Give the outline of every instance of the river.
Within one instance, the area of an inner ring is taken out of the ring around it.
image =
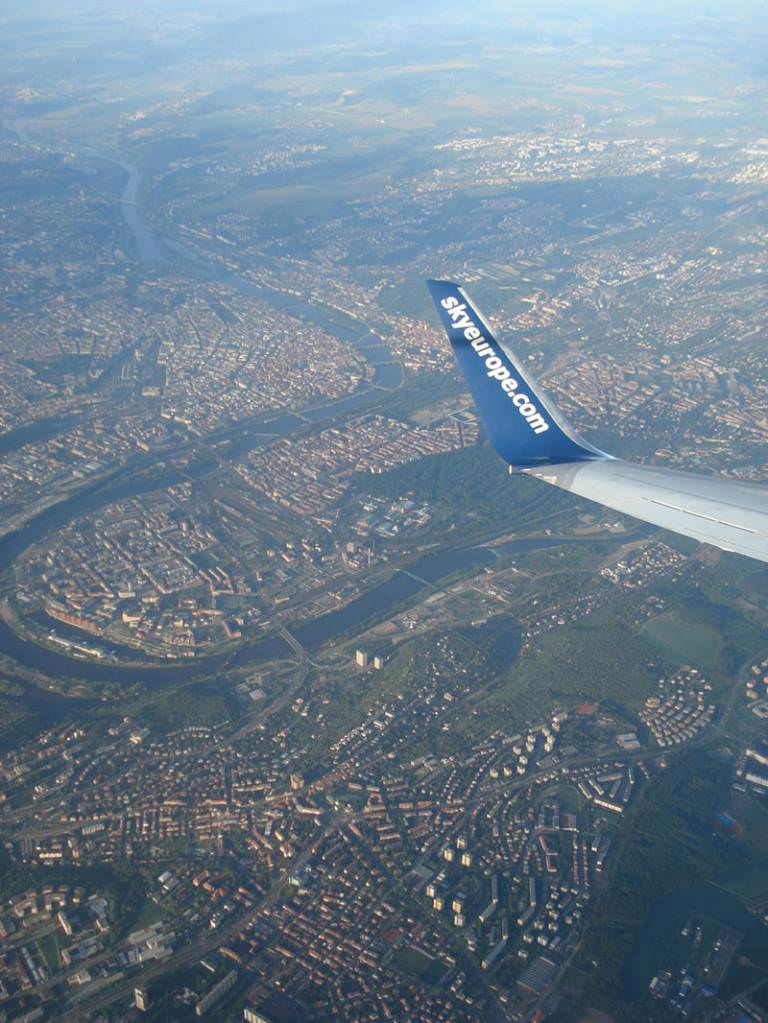
[[[395,389],[401,385],[403,378],[402,367],[391,350],[382,339],[352,315],[316,302],[310,302],[299,296],[257,284],[242,275],[225,270],[217,264],[204,263],[199,256],[177,241],[157,237],[142,220],[139,214],[138,201],[143,175],[135,166],[122,160],[104,157],[126,170],[127,178],[120,201],[123,219],[133,238],[139,258],[148,266],[169,265],[172,261],[171,255],[194,275],[231,286],[245,295],[260,298],[296,318],[319,326],[329,334],[352,346],[374,369],[373,385],[387,389]]]
[[[418,559],[405,570],[396,570],[390,578],[374,587],[339,610],[332,611],[292,629],[294,636],[311,652],[331,641],[354,635],[360,628],[389,617],[397,608],[456,572],[477,571],[496,562],[497,555],[487,546],[473,546],[431,552]],[[199,657],[179,665],[156,666],[151,664],[127,666],[75,659],[20,637],[0,618],[0,649],[20,663],[50,675],[129,684],[139,682],[148,685],[163,685],[181,681],[185,677],[205,676],[229,666],[239,666],[292,655],[289,645],[280,637],[272,636],[243,645],[233,654],[214,657]],[[503,554],[510,556],[548,547],[589,542],[581,538],[566,540],[545,537],[538,539],[523,539],[508,541],[503,545]]]
[[[142,180],[142,174],[136,167],[121,160],[117,161],[111,161],[123,168],[127,174],[127,179],[120,200],[122,216],[125,223],[132,235],[141,261],[149,265],[166,265],[170,262],[163,253],[153,233],[145,227],[139,216],[137,204],[139,188]]]
[[[122,217],[134,240],[139,258],[149,266],[163,266],[179,260],[196,274],[237,288],[241,293],[259,297],[295,317],[316,324],[344,342],[353,345],[375,369],[374,384],[384,388],[400,386],[403,371],[384,341],[352,316],[337,309],[309,302],[298,296],[262,287],[216,266],[203,266],[198,255],[190,253],[177,243],[158,238],[142,221],[137,206],[142,178],[140,170],[125,161],[104,157],[124,168],[127,178],[121,197]],[[0,620],[0,649],[23,666],[54,676],[124,683],[169,684],[185,678],[208,675],[230,664],[245,664],[290,655],[290,648],[282,638],[273,636],[242,646],[235,654],[195,658],[182,664],[156,665],[117,665],[67,656],[18,636],[8,624]],[[312,651],[369,623],[382,620],[427,587],[456,572],[477,570],[493,563],[496,557],[489,548],[476,546],[427,553],[405,571],[395,571],[392,576],[337,611],[330,612],[293,630],[298,640]],[[115,486],[95,485],[37,515],[26,526],[0,540],[0,562],[6,569],[31,543],[105,503],[163,485],[163,474],[142,482],[123,479],[118,471]],[[317,429],[339,415],[349,415],[371,403],[372,391],[367,389],[342,399],[296,414],[288,412],[217,431],[210,439],[236,432],[243,433],[243,444],[263,443],[275,436],[288,436],[313,424]],[[544,537],[539,540],[514,540],[503,547],[506,555],[564,542]],[[166,470],[170,483],[176,479],[174,470]]]

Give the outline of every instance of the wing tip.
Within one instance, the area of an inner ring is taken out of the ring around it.
[[[519,466],[561,463],[610,457],[581,438],[560,413],[555,404],[535,382],[510,351],[496,340],[490,327],[463,288],[455,281],[428,279],[426,283],[459,364],[473,394],[480,419],[497,451],[511,464]],[[546,440],[538,437],[546,433]]]
[[[456,281],[448,279],[434,278],[429,278],[424,281],[431,292],[446,288],[454,288],[458,289],[462,286]]]

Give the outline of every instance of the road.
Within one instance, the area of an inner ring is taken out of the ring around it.
[[[57,1023],[85,1023],[93,1019],[93,1015],[120,1000],[130,998],[137,983],[145,985],[160,974],[189,965],[220,946],[243,930],[249,922],[266,909],[275,905],[281,895],[290,875],[307,864],[326,835],[328,829],[339,824],[335,816],[325,826],[291,863],[284,867],[272,884],[267,894],[256,907],[234,917],[202,939],[180,950],[164,961],[141,971],[134,972],[124,980],[119,981],[92,999],[88,1000],[87,1006],[76,1006],[52,1018]]]
[[[365,819],[362,811],[339,810],[330,815],[313,840],[288,864],[284,866],[264,897],[255,908],[236,916],[205,937],[178,951],[167,960],[134,972],[87,1000],[87,1004],[74,1006],[53,1018],[62,1023],[84,1023],[96,1013],[122,999],[128,999],[137,983],[145,984],[161,974],[191,964],[235,936],[256,916],[275,905],[283,893],[289,876],[310,862],[318,847],[331,831],[345,824]],[[546,779],[553,771],[549,769],[533,772],[525,778],[500,784],[465,802],[465,812],[451,826],[448,836],[444,833],[435,836],[414,863],[412,869],[425,865],[435,848],[465,827],[467,815],[474,807],[523,790]],[[633,763],[655,759],[647,753],[626,753],[605,749],[596,754],[574,758],[557,766],[573,769],[609,759]],[[483,986],[497,1010],[497,1019],[507,1019],[506,1011],[488,986],[483,974],[478,974]],[[389,887],[384,898],[401,890],[403,881],[398,876]],[[456,936],[446,927],[446,936],[465,959],[464,947],[456,944]]]

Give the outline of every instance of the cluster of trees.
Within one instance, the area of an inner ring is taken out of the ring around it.
[[[693,884],[717,878],[727,865],[734,866],[745,854],[735,842],[714,832],[713,821],[726,796],[730,769],[728,763],[701,750],[691,750],[676,757],[666,769],[659,771],[641,793],[638,802],[619,834],[609,865],[608,884],[601,887],[577,965],[590,973],[583,992],[584,1004],[598,1005],[614,1013],[621,1008],[621,1019],[650,1019],[648,1000],[643,998],[643,1009],[628,996],[638,993],[629,979],[641,973],[646,984],[657,966],[658,944],[651,934],[653,920],[673,893]],[[663,1018],[663,1007],[658,1007],[659,1018]]]
[[[542,519],[556,511],[564,499],[562,494],[524,476],[510,480],[506,465],[486,442],[473,447],[425,457],[380,474],[360,473],[355,480],[357,493],[393,499],[411,494],[416,502],[429,504],[432,515],[432,532],[458,531],[463,543],[477,540],[504,529],[524,534],[537,529]]]

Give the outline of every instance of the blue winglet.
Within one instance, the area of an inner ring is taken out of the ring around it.
[[[453,282],[432,280],[427,283],[457,360],[465,376],[475,401],[480,419],[494,447],[507,462],[519,469],[549,464],[610,458],[611,457],[580,438],[550,402],[545,401],[540,388],[535,387],[509,349],[494,338],[488,325],[461,287]]]

